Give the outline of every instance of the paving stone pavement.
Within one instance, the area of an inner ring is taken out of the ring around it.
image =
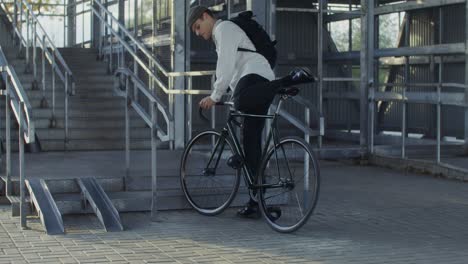
[[[11,217],[9,206],[0,206],[0,263],[220,263],[461,263],[468,263],[468,224],[468,184],[460,182],[412,174],[407,174],[387,169],[334,162],[322,162],[322,188],[319,202],[314,214],[306,225],[295,234],[279,234],[270,229],[264,221],[239,219],[235,215],[235,209],[231,209],[216,217],[201,216],[193,211],[165,211],[160,213],[160,222],[151,222],[149,213],[128,213],[120,215],[126,230],[122,232],[105,233],[94,215],[76,216],[64,216],[67,235],[49,236],[44,233],[38,219],[28,219],[29,230],[22,231],[19,227],[19,219]]]

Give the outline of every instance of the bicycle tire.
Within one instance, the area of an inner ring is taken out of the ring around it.
[[[304,139],[297,137],[288,137],[280,140],[279,144],[269,150],[261,165],[260,174],[262,184],[281,184],[285,186],[278,188],[260,188],[259,195],[260,208],[264,217],[271,228],[278,232],[287,233],[293,232],[297,230],[305,224],[312,214],[316,206],[318,200],[320,187],[320,170],[319,165],[310,145]],[[303,184],[301,184],[301,177],[297,177],[293,178],[296,171],[299,173],[302,165],[303,176],[302,178]],[[293,200],[297,200],[297,210],[287,203],[289,199]],[[288,216],[286,212],[294,213],[292,210],[301,212],[298,217]],[[289,146],[296,146],[301,152],[297,157],[294,149]],[[308,160],[309,164],[306,169],[307,164],[305,160]],[[303,192],[298,194],[303,186]],[[289,157],[292,153],[295,157]],[[288,174],[291,179],[287,178]],[[301,199],[298,197],[302,194]]]
[[[227,160],[234,155],[234,150],[233,145],[229,139],[221,136],[219,132],[213,130],[209,130],[200,133],[192,139],[187,145],[182,156],[180,170],[180,181],[183,192],[190,205],[198,212],[203,215],[213,216],[221,213],[231,204],[238,190],[240,181],[240,170],[231,168],[227,164]],[[218,167],[215,171],[215,175],[206,175],[207,169],[205,165],[207,157],[211,157],[214,151],[218,151],[214,153],[221,155],[213,158],[219,158]],[[216,189],[216,186],[203,186],[194,184],[196,177],[200,177],[200,182],[205,181],[220,184],[222,190]],[[217,143],[223,144],[224,148],[228,145],[228,149],[213,149],[210,143],[214,141]],[[220,168],[224,174],[218,173]],[[220,138],[223,142],[219,142]],[[199,159],[203,159],[201,163]],[[192,166],[194,168],[192,173]]]

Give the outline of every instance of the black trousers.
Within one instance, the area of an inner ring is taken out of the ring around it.
[[[267,114],[269,108],[273,100],[276,93],[275,85],[274,85],[267,79],[255,74],[251,74],[243,77],[238,83],[233,96],[235,106],[237,110],[250,114],[263,115]],[[250,118],[246,117],[244,119],[242,135],[243,137],[243,145],[245,154],[246,162],[249,168],[251,168],[253,175],[256,179],[261,156],[262,148],[261,144],[262,138],[262,131],[266,120],[259,118]]]

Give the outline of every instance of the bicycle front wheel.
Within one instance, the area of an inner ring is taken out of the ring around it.
[[[291,232],[295,231],[305,224],[312,213],[317,203],[319,193],[320,181],[320,172],[318,163],[309,144],[299,137],[290,137],[281,140],[279,144],[269,150],[260,168],[262,183],[265,186],[260,189],[259,196],[261,210],[268,224],[275,230],[279,232]]]
[[[182,189],[189,203],[195,210],[204,215],[216,215],[222,212],[230,205],[236,194],[239,186],[240,178],[240,171],[229,166],[228,161],[234,154],[232,143],[225,137],[216,131],[209,130],[201,133],[194,137],[188,144],[183,154],[181,164],[180,177]]]

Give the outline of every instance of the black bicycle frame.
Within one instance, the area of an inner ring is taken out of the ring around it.
[[[245,161],[245,155],[241,146],[239,140],[236,135],[234,126],[240,123],[234,120],[238,117],[249,118],[270,119],[272,120],[271,129],[270,133],[268,134],[266,142],[261,153],[261,158],[266,157],[269,147],[271,141],[272,139],[275,147],[279,142],[279,133],[277,127],[277,114],[269,115],[259,115],[245,114],[232,110],[231,111],[227,123],[226,127],[222,131],[222,138],[230,138],[230,139],[234,145],[235,150],[235,154],[239,155],[242,161],[242,167],[244,174],[244,179],[246,184],[249,188],[254,190],[261,188],[282,188],[284,184],[255,184],[253,174],[251,168],[248,167]],[[259,167],[262,164],[258,164]]]

